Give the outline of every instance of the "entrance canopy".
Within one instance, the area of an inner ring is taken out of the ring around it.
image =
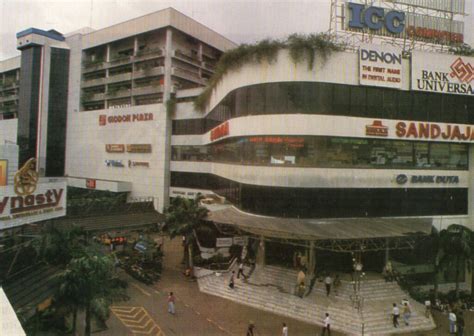
[[[345,251],[350,250],[379,250],[387,248],[403,248],[398,242],[405,241],[405,246],[407,238],[431,234],[432,218],[363,218],[307,219],[272,217],[255,215],[243,212],[234,207],[230,207],[221,210],[211,211],[207,218],[217,224],[231,225],[241,230],[255,235],[273,239],[314,241],[318,247],[331,250]],[[413,247],[411,243],[404,248]],[[389,240],[392,244],[387,243]]]

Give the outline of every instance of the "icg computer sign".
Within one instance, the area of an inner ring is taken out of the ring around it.
[[[356,29],[361,29],[368,28],[375,31],[385,28],[389,33],[396,34],[402,33],[405,27],[405,13],[391,10],[386,13],[384,8],[372,6],[366,8],[364,5],[355,3],[348,3],[348,7],[351,13],[351,18],[348,24],[349,28]]]

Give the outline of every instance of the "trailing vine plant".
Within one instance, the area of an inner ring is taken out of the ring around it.
[[[254,44],[243,44],[224,53],[219,60],[217,64],[213,75],[208,82],[207,86],[199,96],[195,98],[194,105],[196,110],[204,111],[208,103],[213,91],[225,74],[232,70],[238,69],[245,64],[252,64],[261,63],[265,61],[271,64],[277,60],[278,52],[282,49],[288,49],[292,61],[296,64],[306,61],[310,71],[313,67],[316,53],[319,53],[324,63],[333,51],[339,51],[345,49],[343,44],[332,41],[329,35],[325,33],[319,33],[317,34],[292,34],[285,40],[276,40],[266,39]]]

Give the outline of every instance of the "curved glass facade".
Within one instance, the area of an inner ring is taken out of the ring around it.
[[[361,86],[314,82],[279,82],[260,84],[238,88],[227,95],[205,118],[197,119],[173,120],[173,135],[196,134],[203,134],[225,121],[233,118],[251,115],[276,114],[316,114],[374,118],[474,124],[474,97],[460,95],[433,93]]]
[[[172,146],[172,160],[197,161],[204,161],[253,165],[308,167],[329,168],[380,168],[389,169],[394,168],[419,169],[458,170],[468,170],[468,145],[460,144],[371,139],[333,137],[302,136],[254,136],[248,137],[233,138],[225,141],[204,146]]]
[[[289,188],[251,185],[236,182],[212,174],[181,172],[171,172],[171,186],[188,188],[207,189],[227,198],[232,203],[243,210],[253,213],[271,216],[312,218],[363,217],[396,216],[423,216],[446,215],[462,215],[467,214],[468,195],[468,188],[323,188]]]

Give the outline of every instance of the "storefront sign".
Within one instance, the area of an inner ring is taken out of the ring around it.
[[[228,247],[232,246],[233,242],[233,238],[216,238],[216,247]]]
[[[91,189],[96,189],[96,180],[94,179],[86,179],[86,188]]]
[[[132,153],[150,153],[152,152],[152,148],[151,144],[129,144],[125,147],[127,148],[127,152]]]
[[[136,167],[144,167],[148,168],[149,166],[149,162],[135,161],[128,160],[128,166],[129,168]]]
[[[290,147],[295,147],[299,148],[304,146],[304,138],[302,137],[292,137],[270,136],[259,136],[257,137],[251,137],[249,138],[249,142],[255,143],[259,143],[286,144]]]
[[[398,138],[430,139],[439,139],[459,141],[470,141],[474,140],[474,127],[448,124],[440,125],[435,123],[417,122],[398,122],[396,125],[396,131],[395,133]]]
[[[108,124],[121,123],[137,122],[152,121],[153,119],[153,114],[151,113],[133,113],[135,114],[115,115],[108,116],[104,115],[99,115],[99,124],[100,126],[104,126]]]
[[[248,241],[249,237],[247,236],[236,236],[234,237],[233,238],[233,244],[236,245],[244,246],[248,245]]]
[[[107,167],[124,167],[124,163],[123,165],[122,160],[105,160],[105,163]]]
[[[359,80],[361,85],[366,85],[382,87],[387,87],[400,89],[402,86],[402,57],[401,50],[392,47],[373,45],[362,45],[359,50]]]
[[[349,28],[360,29],[368,28],[372,31],[376,31],[384,28],[389,32],[393,34],[399,34],[405,29],[405,13],[399,11],[387,10],[387,11],[383,8],[374,6],[366,7],[365,5],[349,2],[348,7],[350,14],[350,20],[348,24]]]
[[[402,185],[407,183],[416,184],[459,184],[459,176],[453,176],[421,175],[416,175],[408,176],[404,174],[400,174],[396,176],[396,183]]]
[[[0,197],[0,230],[25,224],[49,219],[65,215],[66,209],[66,182],[55,182],[53,183],[39,183],[35,192],[28,195],[17,195],[13,186],[2,187],[2,197]]]
[[[474,95],[473,81],[474,79],[474,58],[470,57],[434,54],[415,52],[412,58],[412,90],[455,94],[464,95]],[[430,62],[425,61],[430,58]]]
[[[7,185],[8,173],[8,161],[6,160],[0,160],[0,186],[5,186]]]
[[[106,144],[106,152],[111,153],[124,153],[125,149],[125,146],[122,144]]]
[[[213,141],[221,138],[225,136],[229,135],[229,124],[228,122],[224,122],[224,123],[216,127],[212,130],[211,131],[210,136],[210,140]]]
[[[383,125],[381,120],[374,120],[372,124],[370,125],[366,125],[366,135],[369,136],[380,136],[387,137],[388,135],[388,127]]]

